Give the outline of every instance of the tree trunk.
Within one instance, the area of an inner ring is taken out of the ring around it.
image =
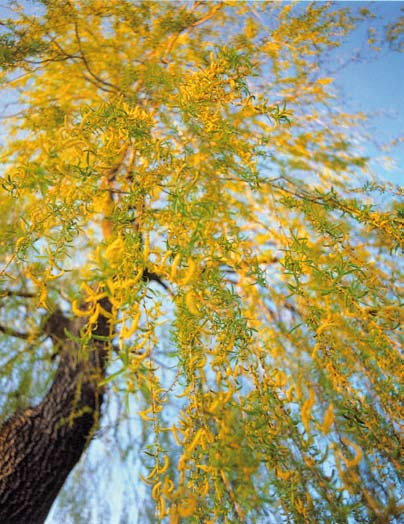
[[[104,377],[107,355],[106,343],[93,339],[88,347],[84,347],[66,336],[65,328],[75,337],[79,337],[83,324],[82,319],[69,320],[60,312],[55,312],[47,322],[46,329],[58,351],[60,360],[52,385],[40,404],[15,414],[4,423],[0,429],[0,524],[42,524],[67,477],[80,458],[90,439],[99,415],[104,393],[99,386],[100,378]],[[110,333],[108,321],[104,316],[100,316],[93,334],[107,337]],[[105,309],[110,310],[110,305],[108,299],[102,299],[101,304]]]

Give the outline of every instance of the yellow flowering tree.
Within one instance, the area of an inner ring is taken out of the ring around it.
[[[357,151],[353,133],[362,116],[345,113],[331,90],[332,76],[324,76],[321,63],[360,20],[344,7],[313,3],[95,0],[47,0],[33,6],[10,4],[10,19],[0,26],[1,88],[9,106],[2,149],[1,197],[0,288],[2,409],[4,418],[41,400],[55,381],[54,370],[66,339],[91,363],[92,343],[103,350],[96,386],[105,392],[104,416],[113,428],[109,434],[110,450],[138,450],[130,481],[148,500],[142,519],[169,523],[344,522],[398,522],[400,351],[399,329],[401,315],[399,250],[402,239],[403,209],[399,203],[402,190],[368,178],[365,159]],[[80,414],[58,421],[73,428],[87,408],[83,403]],[[55,312],[63,312],[64,334],[54,326]],[[77,371],[77,393],[87,383]],[[84,512],[78,522],[90,521]]]

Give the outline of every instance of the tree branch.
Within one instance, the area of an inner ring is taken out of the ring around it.
[[[176,33],[171,39],[161,60],[165,64],[169,64],[169,56],[173,49],[179,37],[183,32],[190,31],[194,28],[202,24],[214,16],[217,11],[223,7],[223,2],[221,2],[214,6],[206,15],[189,25],[190,26],[185,27]],[[191,11],[192,12],[197,6],[201,4],[200,2],[196,2]]]
[[[119,87],[105,80],[104,80],[93,72],[87,59],[83,51],[82,46],[81,40],[78,29],[78,25],[76,21],[74,23],[75,33],[79,49],[81,59],[86,69],[89,74],[96,82],[98,87],[106,92],[123,94]],[[91,81],[87,76],[86,79]]]
[[[11,296],[15,296],[25,298],[35,298],[37,295],[37,293],[24,291],[7,289],[5,290],[0,291],[0,298],[10,297]]]
[[[30,339],[35,338],[39,335],[37,334],[28,333],[24,332],[21,332],[17,330],[0,325],[0,332],[8,336],[9,336],[26,340]]]

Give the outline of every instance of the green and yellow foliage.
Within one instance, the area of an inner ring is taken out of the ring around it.
[[[391,522],[400,515],[398,500],[401,359],[399,329],[402,314],[399,258],[403,219],[400,189],[369,179],[364,158],[357,152],[355,133],[362,116],[346,113],[335,96],[331,76],[323,76],[322,62],[359,21],[345,6],[316,3],[89,0],[47,0],[33,7],[13,5],[10,20],[1,27],[1,95],[17,101],[16,114],[8,119],[1,154],[1,319],[29,338],[10,337],[11,330],[3,327],[0,373],[10,395],[1,397],[4,414],[44,394],[51,376],[50,350],[38,334],[41,316],[58,304],[72,315],[87,316],[94,325],[100,312],[96,299],[106,295],[112,304],[115,337],[111,345],[110,370],[105,383],[117,413],[110,449],[135,445],[121,430],[129,416],[134,427],[142,426],[140,447],[131,481],[136,487],[140,470],[154,520],[168,523]],[[16,295],[15,291],[33,293],[34,299]]]

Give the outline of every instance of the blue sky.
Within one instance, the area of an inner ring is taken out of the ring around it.
[[[353,32],[336,54],[337,58],[343,62],[354,55],[356,51],[361,50],[361,59],[351,61],[336,74],[336,85],[341,88],[343,96],[343,102],[347,109],[353,111],[362,111],[370,115],[367,126],[370,134],[370,139],[366,141],[366,149],[365,154],[375,158],[371,164],[373,170],[376,174],[384,176],[393,182],[402,185],[404,181],[404,142],[399,143],[395,148],[382,153],[378,147],[400,137],[403,141],[404,105],[404,53],[400,53],[391,49],[385,44],[379,52],[371,52],[364,44],[367,38],[365,25]],[[386,24],[398,19],[403,14],[404,2],[379,2],[337,2],[337,4],[352,4],[353,8],[368,7],[378,16],[372,22],[373,27],[381,33]],[[395,165],[388,169],[377,159],[383,155],[391,157]]]

